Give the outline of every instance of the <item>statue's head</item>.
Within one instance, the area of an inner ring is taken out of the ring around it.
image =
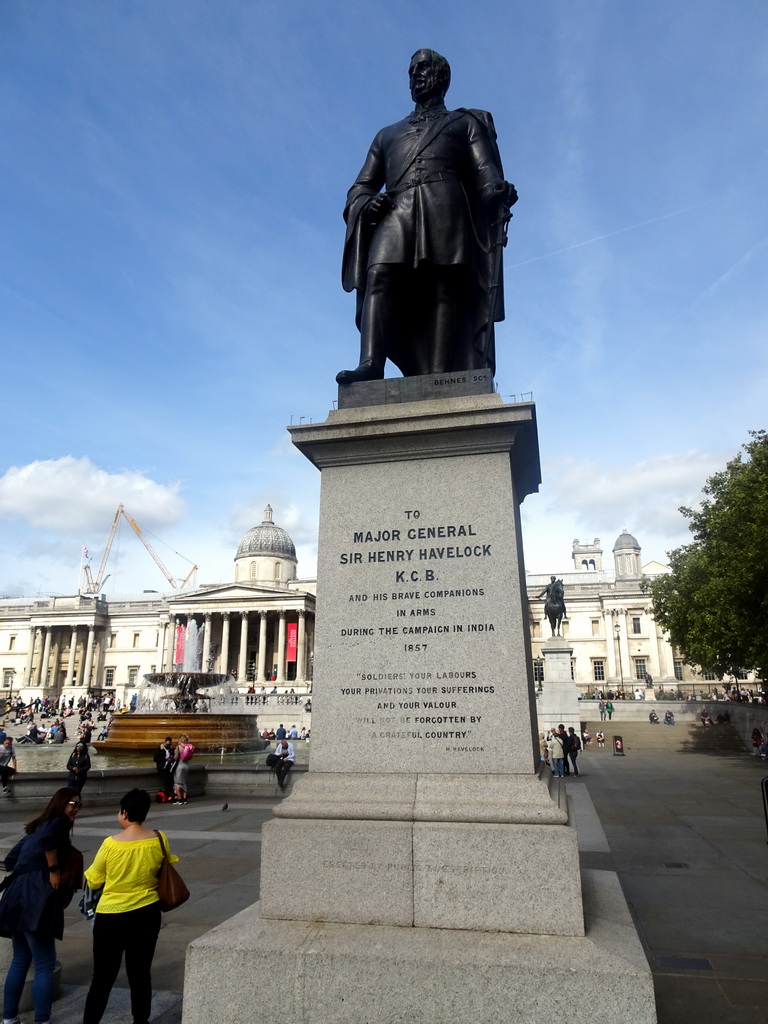
[[[409,78],[411,94],[414,102],[422,104],[436,97],[443,98],[447,92],[450,85],[451,74],[449,62],[442,55],[431,49],[420,49],[412,56],[409,68]]]

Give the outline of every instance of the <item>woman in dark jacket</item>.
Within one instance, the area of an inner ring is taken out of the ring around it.
[[[18,1007],[30,965],[34,959],[33,998],[36,1024],[47,1024],[50,1020],[54,969],[56,959],[55,940],[63,937],[64,907],[72,893],[62,886],[62,871],[72,851],[70,833],[81,804],[79,790],[63,787],[56,792],[43,812],[25,827],[26,834],[5,857],[5,868],[13,873],[2,882],[3,893],[0,902],[0,934],[12,939],[12,957],[5,981],[3,999],[3,1016],[5,1021],[18,1021]]]
[[[73,751],[68,760],[66,767],[69,773],[68,782],[68,786],[72,787],[81,792],[86,781],[88,772],[91,767],[91,761],[87,751],[87,744],[83,741],[78,741]]]

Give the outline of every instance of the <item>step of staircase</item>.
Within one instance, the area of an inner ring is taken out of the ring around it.
[[[588,721],[586,725],[593,737],[590,752],[598,749],[594,737],[598,730],[602,730],[606,739],[606,750],[612,750],[613,736],[621,736],[625,751],[664,750],[686,752],[696,752],[745,753],[745,746],[738,732],[732,724],[723,724],[711,726],[690,723],[668,726],[637,722],[623,722],[615,717],[611,722]]]

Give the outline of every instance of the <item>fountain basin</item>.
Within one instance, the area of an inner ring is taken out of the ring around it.
[[[260,738],[257,715],[181,713],[175,712],[143,712],[115,716],[111,724],[108,739],[92,743],[99,753],[107,754],[111,751],[152,751],[161,744],[167,735],[171,736],[175,746],[181,734],[187,734],[197,753],[240,752],[259,751],[269,744]]]

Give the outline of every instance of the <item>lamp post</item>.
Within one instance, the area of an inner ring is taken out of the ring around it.
[[[535,667],[535,677],[537,681],[537,687],[539,692],[543,692],[544,666],[544,662],[541,657],[537,657],[534,661]]]
[[[620,679],[620,690],[623,690],[623,669],[620,640],[620,634],[621,632],[620,625],[617,621],[614,628],[617,644]]]

